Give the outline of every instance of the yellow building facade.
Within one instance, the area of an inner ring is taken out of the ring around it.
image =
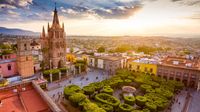
[[[67,55],[66,53],[66,60],[69,62],[76,62],[76,60],[80,60],[78,59],[85,60],[87,63],[88,58],[88,55],[83,55],[85,54],[81,55],[76,55],[72,53],[68,53]]]
[[[148,73],[152,74],[157,75],[157,64],[142,63],[138,62],[128,62],[128,66],[129,70],[139,72]]]

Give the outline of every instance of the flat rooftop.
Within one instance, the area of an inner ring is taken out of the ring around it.
[[[146,64],[157,64],[159,61],[157,59],[151,58],[139,58],[131,61],[133,62]]]
[[[198,59],[190,59],[179,57],[166,57],[166,58],[162,60],[160,64],[162,65],[176,67],[188,69],[200,70],[199,65],[200,64]]]
[[[4,90],[0,90],[0,100],[2,101],[2,105],[0,107],[0,112],[40,112],[38,111],[45,112],[51,112],[51,111],[47,104],[41,97],[37,91],[33,88],[31,84],[25,84],[27,85],[15,86],[17,87],[8,88]],[[22,91],[22,87],[25,87],[26,89]],[[14,92],[14,89],[18,91],[19,92]]]
[[[91,56],[91,57],[105,60],[117,61],[118,60],[125,59],[123,57],[115,56]]]

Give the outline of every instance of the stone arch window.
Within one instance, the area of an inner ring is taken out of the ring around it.
[[[27,44],[24,44],[24,49],[27,50]]]
[[[59,42],[57,42],[56,47],[59,48],[60,44],[59,46]]]
[[[9,65],[7,67],[9,71],[12,69],[11,64],[7,64]]]

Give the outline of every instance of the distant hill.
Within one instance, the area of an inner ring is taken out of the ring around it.
[[[38,32],[34,32],[26,30],[19,29],[15,28],[10,28],[0,27],[0,33],[4,34],[13,35],[22,35],[33,36],[37,36],[40,34]]]

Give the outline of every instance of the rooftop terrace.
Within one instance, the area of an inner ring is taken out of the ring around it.
[[[45,112],[51,112],[51,111],[47,104],[41,97],[38,93],[33,87],[30,82],[29,84],[16,86],[14,87],[7,88],[3,90],[0,90],[0,100],[2,101],[2,105],[0,107],[0,112],[36,112],[40,111]],[[25,88],[25,90],[22,89]]]

